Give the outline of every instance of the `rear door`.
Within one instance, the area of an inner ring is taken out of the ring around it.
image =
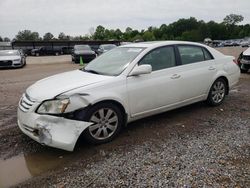
[[[179,53],[179,57],[181,62],[181,66],[179,66],[178,75],[181,75],[180,82],[179,81],[180,87],[180,93],[182,101],[187,100],[197,99],[206,96],[208,90],[211,84],[213,78],[216,73],[216,69],[215,62],[210,52],[205,48],[200,46],[190,45],[176,45]]]

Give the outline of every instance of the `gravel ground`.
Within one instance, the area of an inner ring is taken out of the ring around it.
[[[63,164],[19,184],[15,187],[137,187],[250,187],[250,80],[250,74],[242,74],[240,82],[237,87],[232,91],[221,106],[212,108],[201,102],[179,109],[130,123],[113,142],[96,146],[92,146],[79,142],[74,153],[58,151],[52,148],[42,146],[22,134],[16,126],[16,110],[19,97],[26,87],[35,81],[43,77],[60,72],[79,68],[74,65],[65,63],[59,66],[50,64],[45,66],[29,65],[24,69],[12,70],[5,70],[0,73],[1,92],[0,105],[0,159],[7,159],[22,154],[26,155],[52,152],[60,154],[60,158],[69,158]]]

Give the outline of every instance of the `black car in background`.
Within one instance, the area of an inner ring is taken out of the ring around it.
[[[81,57],[84,63],[88,63],[94,59],[95,59],[97,55],[96,55],[95,51],[93,51],[89,45],[75,45],[73,50],[72,53],[72,61],[76,63],[80,63],[80,57]]]
[[[116,45],[112,44],[102,44],[104,45],[100,45],[97,51],[98,55],[102,55],[101,54],[106,52],[112,49],[118,47]]]
[[[45,47],[39,47],[41,48],[31,50],[31,55],[35,56],[46,55],[60,55],[62,52],[62,48],[60,47],[45,46],[43,46]]]
[[[61,54],[71,54],[73,49],[73,47],[68,46],[70,47],[64,46],[62,47],[61,48]]]
[[[247,73],[248,71],[249,69],[250,71],[250,48],[249,48],[243,52],[239,55],[238,62],[239,68],[240,66],[241,73]]]

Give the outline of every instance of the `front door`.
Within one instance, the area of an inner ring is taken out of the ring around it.
[[[129,104],[131,115],[132,117],[140,115],[163,111],[167,107],[179,102],[180,98],[180,95],[178,91],[178,77],[175,73],[176,65],[176,59],[175,50],[173,46],[167,46],[155,49],[144,56],[138,64],[137,66],[144,64],[150,64],[152,67],[152,73],[148,74],[136,76],[129,76],[127,79],[127,85]]]

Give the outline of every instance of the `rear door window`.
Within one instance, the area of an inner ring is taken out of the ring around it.
[[[182,45],[178,46],[178,48],[180,55],[181,61],[183,65],[194,63],[198,62],[205,61],[205,55],[202,48],[197,46],[192,46],[186,45],[180,46]]]

